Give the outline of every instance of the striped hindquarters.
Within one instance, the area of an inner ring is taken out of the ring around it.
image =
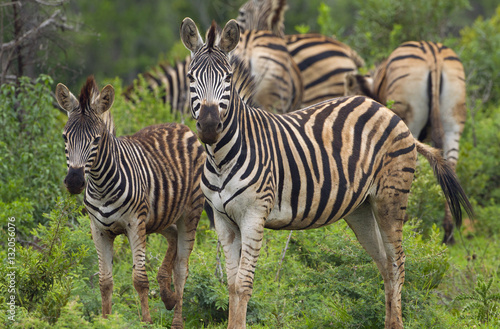
[[[384,104],[388,101],[394,101],[393,111],[397,114],[408,124],[413,134],[421,140],[426,139],[427,133],[425,126],[431,128],[433,144],[439,148],[443,148],[443,136],[450,125],[462,128],[456,128],[457,133],[462,130],[466,116],[465,95],[465,75],[463,67],[456,53],[451,49],[439,43],[423,41],[410,41],[403,44],[394,50],[385,62],[378,67],[374,77],[373,92],[376,99]],[[450,119],[454,122],[447,123]]]
[[[346,73],[353,72],[357,72],[358,68],[364,65],[364,62],[358,54],[348,46],[334,39],[318,34],[303,34],[299,35],[286,35],[285,39],[289,53],[293,58],[301,73],[304,89],[303,106],[308,106],[324,100],[344,95],[344,77]]]

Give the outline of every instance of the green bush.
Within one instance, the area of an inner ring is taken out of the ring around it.
[[[20,236],[24,238],[34,226],[31,222],[45,222],[42,213],[48,212],[62,193],[61,188],[65,167],[64,143],[61,134],[62,129],[61,122],[58,118],[61,114],[52,104],[51,90],[53,82],[50,77],[42,75],[33,83],[27,78],[20,78],[18,85],[4,84],[0,86],[0,132],[0,214],[0,223],[3,228],[5,218],[13,216],[24,224],[18,227]]]
[[[469,107],[472,109],[481,108],[482,103],[491,101],[492,104],[497,104],[500,99],[500,76],[498,73],[498,67],[500,67],[500,56],[494,54],[500,53],[500,6],[498,6],[493,16],[489,19],[485,20],[481,17],[477,18],[473,25],[463,28],[460,32],[461,37],[459,41],[457,50],[465,68],[467,80],[467,86],[469,98]]]
[[[55,209],[45,216],[48,220],[46,225],[40,224],[31,232],[35,240],[30,245],[24,246],[17,244],[15,248],[15,264],[5,263],[0,270],[0,288],[1,296],[7,300],[11,294],[7,282],[8,278],[7,273],[11,272],[13,266],[15,273],[15,302],[18,307],[30,313],[30,317],[35,317],[52,324],[56,322],[62,309],[68,301],[71,293],[75,271],[86,256],[88,250],[85,245],[72,243],[72,238],[83,233],[76,228],[70,229],[72,214],[79,213],[82,207],[77,205],[74,198],[58,199]],[[2,303],[0,307],[5,314],[6,303]],[[2,259],[7,260],[3,251]],[[5,319],[4,323],[10,320]]]
[[[370,0],[368,1],[356,1],[358,11],[354,27],[354,34],[348,36],[347,42],[363,57],[368,64],[376,64],[385,58],[398,46],[405,41],[416,40],[427,40],[441,42],[452,29],[451,18],[457,13],[469,7],[469,2],[465,0],[423,0],[419,1],[405,0],[400,1],[388,0]],[[422,25],[422,19],[426,21]]]

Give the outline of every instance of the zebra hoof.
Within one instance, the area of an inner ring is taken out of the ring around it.
[[[162,301],[163,301],[165,306],[167,310],[172,310],[175,306],[177,304],[178,298],[176,293],[166,290],[161,290],[160,294],[161,296]]]

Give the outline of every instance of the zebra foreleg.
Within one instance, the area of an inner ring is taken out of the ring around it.
[[[142,321],[152,323],[151,317],[150,315],[148,301],[149,283],[145,267],[146,245],[146,228],[144,218],[139,218],[136,220],[131,220],[127,227],[127,234],[131,248],[133,257],[133,280],[134,286],[139,295],[141,305],[142,317]]]
[[[244,221],[240,224],[239,230],[233,234],[230,230],[228,234],[220,234],[219,237],[223,246],[226,257],[226,267],[228,276],[229,296],[229,312],[228,329],[237,329],[246,328],[246,315],[248,302],[252,294],[255,270],[262,245],[264,229],[264,221],[260,218],[256,219],[246,217]],[[220,224],[217,230],[217,221],[216,222],[216,227],[218,234],[220,231]],[[231,257],[231,261],[227,263],[228,257]]]
[[[102,302],[102,316],[107,319],[107,315],[111,313],[111,305],[113,286],[112,268],[113,246],[114,238],[109,236],[107,233],[103,232],[95,227],[95,220],[91,214],[91,228],[92,236],[98,256],[99,270],[99,283]]]
[[[178,241],[177,234],[178,236],[176,225],[171,225],[160,233],[167,239],[168,243],[168,247],[167,252],[159,269],[157,276],[157,280],[159,284],[160,290],[160,295],[163,302],[167,310],[172,310],[176,304],[178,300],[177,294],[171,290],[172,271],[177,253],[177,247]]]
[[[228,328],[236,328],[233,323],[236,316],[236,310],[240,299],[236,293],[235,283],[240,261],[241,251],[241,234],[240,230],[236,224],[232,222],[229,222],[219,216],[218,212],[214,212],[214,222],[216,231],[224,252],[226,265],[226,269],[229,298],[229,307]]]

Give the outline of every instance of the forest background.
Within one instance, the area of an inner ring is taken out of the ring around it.
[[[220,25],[235,17],[243,1],[204,0],[140,1],[1,0],[0,5],[0,84],[0,298],[0,323],[7,327],[28,328],[140,328],[140,305],[131,280],[131,256],[126,237],[119,237],[115,243],[113,313],[109,320],[101,319],[96,254],[90,234],[88,217],[82,214],[82,196],[70,197],[62,183],[66,168],[62,132],[66,117],[54,103],[53,92],[58,82],[65,83],[76,95],[88,75],[94,74],[101,87],[111,82],[119,95],[139,74],[153,67],[160,61],[182,60],[187,53],[179,41],[179,24],[185,16],[191,17],[205,30],[214,18]],[[421,159],[412,190],[408,211],[411,219],[405,226],[406,282],[403,291],[404,322],[408,328],[496,328],[500,326],[500,173],[500,8],[496,0],[374,0],[302,1],[289,1],[285,21],[287,34],[312,31],[334,36],[356,50],[368,64],[362,71],[367,72],[403,41],[424,39],[441,42],[458,52],[466,70],[469,113],[461,144],[457,174],[475,207],[476,221],[465,220],[464,225],[456,235],[457,245],[447,247],[441,244],[442,194],[426,161]],[[322,229],[292,233],[267,231],[257,271],[254,294],[249,305],[248,321],[251,328],[381,328],[384,320],[383,283],[374,265],[344,222]],[[200,222],[195,249],[190,260],[190,275],[185,288],[184,311],[186,328],[224,328],[227,320],[227,290],[223,273],[224,261],[217,244],[216,234],[208,228],[206,216]],[[119,135],[133,133],[147,125],[181,119],[155,96],[144,93],[140,104],[134,105],[117,96],[112,110]],[[154,278],[166,250],[166,242],[158,235],[148,238],[148,272],[151,286],[150,301],[154,327],[169,327],[173,313],[163,307]],[[8,317],[10,296],[15,296],[15,321]],[[9,240],[14,235],[15,252],[9,253]],[[15,278],[12,294],[12,270]]]

